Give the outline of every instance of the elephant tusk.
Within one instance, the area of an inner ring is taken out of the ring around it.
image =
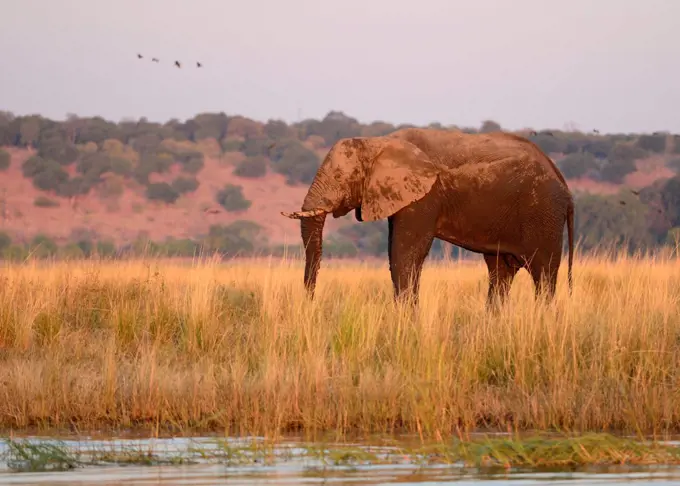
[[[302,211],[289,213],[285,212],[281,212],[282,215],[292,219],[300,219],[304,218],[317,216],[326,213],[326,211],[322,209],[316,209],[314,210]]]

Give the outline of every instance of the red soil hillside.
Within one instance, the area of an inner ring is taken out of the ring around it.
[[[152,240],[163,240],[169,235],[177,238],[196,237],[206,234],[211,224],[225,225],[242,219],[254,221],[264,227],[270,243],[300,244],[300,223],[286,218],[279,212],[299,210],[307,190],[307,185],[287,186],[283,176],[270,172],[264,177],[256,179],[241,178],[233,175],[232,160],[205,159],[205,166],[196,176],[200,184],[197,190],[181,197],[173,205],[148,201],[144,195],[144,188],[129,180],[121,196],[114,200],[103,198],[94,190],[76,200],[55,197],[35,188],[30,179],[24,178],[21,172],[21,164],[34,153],[27,150],[6,148],[12,155],[11,167],[5,172],[0,172],[0,210],[4,191],[5,208],[4,217],[0,218],[0,228],[19,239],[28,240],[40,232],[49,235],[59,243],[67,241],[74,230],[89,229],[99,238],[114,240],[118,244],[132,241],[142,232],[146,232]],[[249,209],[235,213],[225,211],[215,201],[215,193],[228,183],[243,186],[243,195],[253,203]],[[59,207],[38,207],[33,204],[38,196],[47,196],[60,203]],[[153,182],[171,180],[179,171],[175,168],[170,173],[162,176],[155,174],[150,178]],[[330,232],[336,230],[343,221],[328,218],[327,227]],[[205,212],[206,208],[220,209],[219,213],[213,214]],[[242,154],[231,154],[237,160]],[[71,166],[68,172],[75,172]]]
[[[586,177],[575,179],[569,179],[567,183],[572,192],[586,192],[596,194],[615,194],[623,187],[638,189],[648,186],[657,180],[670,178],[674,176],[675,172],[666,166],[666,158],[663,156],[655,156],[635,161],[637,170],[624,177],[622,184],[618,184],[596,181]]]

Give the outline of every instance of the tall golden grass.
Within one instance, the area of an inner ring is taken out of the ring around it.
[[[144,427],[159,430],[224,430],[230,433],[410,432],[430,437],[481,427],[527,429],[612,430],[644,433],[680,431],[680,259],[659,257],[600,259],[580,256],[575,264],[573,296],[568,296],[565,265],[561,266],[557,297],[551,306],[534,300],[533,285],[525,271],[518,274],[506,305],[496,317],[485,312],[487,276],[484,264],[431,263],[423,271],[420,306],[415,310],[394,305],[386,261],[382,266],[324,262],[314,301],[307,300],[302,284],[302,262],[293,260],[175,263],[167,261],[85,262],[9,265],[0,270],[0,428],[71,427],[79,429]]]

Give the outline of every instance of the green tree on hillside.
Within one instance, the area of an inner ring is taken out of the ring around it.
[[[233,212],[243,211],[248,209],[252,203],[244,197],[241,186],[230,184],[226,184],[216,195],[216,200],[226,211]]]
[[[630,250],[649,248],[655,243],[648,229],[648,209],[646,205],[630,195],[626,195],[606,196],[584,195],[577,198],[575,205],[575,234],[579,236],[582,249],[586,251],[599,247],[613,246]],[[624,199],[625,205],[619,203]]]
[[[263,177],[266,173],[268,163],[268,159],[263,156],[252,156],[254,157],[249,157],[238,163],[234,171],[234,174],[241,177],[254,178],[258,178]]]
[[[193,192],[199,187],[199,183],[197,179],[193,177],[187,177],[179,176],[173,180],[171,185],[174,190],[179,194],[183,194]]]
[[[603,179],[609,181],[617,183],[621,183],[626,175],[633,173],[637,169],[635,160],[643,157],[647,154],[642,150],[636,147],[623,143],[616,143],[609,154],[607,163],[602,167],[601,172]]]
[[[150,200],[161,201],[172,204],[179,198],[180,194],[176,189],[167,183],[163,182],[158,183],[149,183],[146,190],[146,197]]]
[[[4,231],[0,231],[0,254],[8,247],[12,244],[12,240],[10,236]]]
[[[210,227],[208,235],[204,238],[203,243],[205,249],[210,252],[216,251],[224,255],[232,256],[241,255],[248,255],[263,245],[267,241],[262,238],[262,227],[256,223],[251,221],[241,220],[226,226],[214,225]]]
[[[498,132],[502,131],[502,128],[500,124],[492,120],[485,120],[482,124],[480,129],[480,133],[485,133]]]
[[[270,120],[263,126],[264,133],[269,139],[274,140],[290,138],[296,136],[296,131],[287,125],[284,121],[278,120]]]
[[[658,135],[639,135],[637,142],[637,146],[644,150],[657,153],[662,153],[666,150],[667,137],[663,134]]]
[[[1,149],[0,150],[0,171],[5,171],[10,167],[11,161],[11,154],[5,150]]]
[[[287,184],[306,183],[310,183],[313,179],[320,164],[318,156],[313,152],[299,143],[291,143],[284,148],[274,160],[273,167],[274,171],[285,176]]]
[[[315,120],[307,120],[301,124],[304,136],[317,135],[321,136],[325,140],[326,146],[331,146],[336,142],[342,138],[355,137],[361,135],[361,126],[355,118],[350,117],[339,111],[330,111],[321,121]]]
[[[574,179],[583,177],[587,175],[589,171],[596,171],[598,167],[594,156],[589,153],[582,152],[580,153],[572,153],[563,158],[558,164],[558,166],[566,179]]]

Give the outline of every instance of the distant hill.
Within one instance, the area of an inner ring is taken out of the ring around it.
[[[214,249],[225,248],[244,253],[300,243],[299,224],[281,216],[280,211],[299,209],[309,184],[328,149],[341,137],[385,135],[401,127],[382,122],[364,124],[335,110],[321,120],[307,120],[289,125],[276,119],[263,122],[221,113],[203,113],[183,122],[152,123],[143,119],[116,123],[97,117],[54,121],[37,115],[16,117],[8,113],[0,113],[0,219],[0,251],[19,253],[37,239],[51,239],[55,248],[70,247],[73,253],[86,252],[96,242],[117,248],[170,240],[179,253],[188,253],[200,242]],[[647,188],[640,202],[657,220],[644,229],[655,245],[666,240],[671,229],[676,226],[674,199],[663,193],[680,168],[680,136],[669,134],[592,134],[551,130],[551,134],[526,130],[517,132],[534,141],[558,163],[574,194],[595,197],[603,204],[626,188]],[[379,254],[384,251],[382,222],[358,224],[351,214],[338,220],[329,218],[326,234],[329,251],[341,254]],[[469,132],[501,130],[494,121],[486,121],[479,129],[451,127]],[[597,224],[591,216],[580,214],[580,224]],[[657,221],[661,213],[653,204],[664,204],[664,222]]]

